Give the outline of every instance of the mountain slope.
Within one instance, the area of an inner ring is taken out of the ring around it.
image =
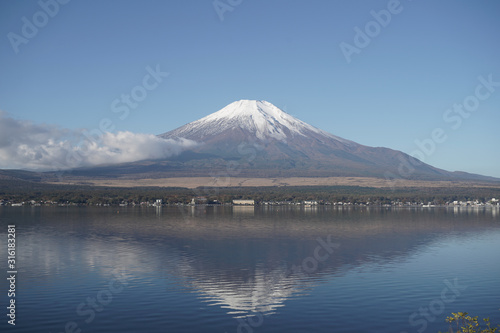
[[[336,136],[316,128],[284,112],[267,101],[241,100],[230,104],[219,111],[159,136],[163,138],[185,138],[201,142],[201,146],[174,159],[183,162],[187,169],[195,169],[195,164],[216,168],[221,167],[221,159],[237,163],[241,174],[248,176],[371,176],[379,177],[396,176],[412,179],[432,179],[451,180],[459,178],[456,174],[441,170],[420,162],[404,153],[386,148],[377,148],[365,146]],[[466,179],[469,175],[463,175]]]
[[[460,180],[499,181],[495,178],[458,172],[450,172],[436,168],[421,162],[402,152],[386,148],[365,146],[339,137],[314,127],[284,112],[269,102],[252,100],[241,100],[232,103],[220,110],[205,117],[160,135],[163,139],[176,139],[183,138],[199,142],[197,146],[167,160],[153,160],[73,170],[66,174],[74,176],[110,178],[129,178],[196,177],[204,176],[213,177],[241,176],[248,177],[360,177],[401,178],[414,180]]]

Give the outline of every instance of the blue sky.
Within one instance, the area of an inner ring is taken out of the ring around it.
[[[63,4],[55,0],[25,1],[0,1],[0,111],[19,122],[50,125],[70,130],[97,129],[102,120],[111,121],[113,132],[128,131],[135,133],[160,134],[207,115],[238,99],[260,99],[269,101],[297,118],[336,135],[370,146],[384,146],[409,153],[420,151],[428,164],[449,170],[459,170],[500,177],[499,131],[500,117],[500,84],[477,88],[485,81],[500,82],[500,1],[441,1],[419,0],[349,1],[221,0],[216,3],[229,10],[217,13],[213,0],[184,1],[119,1],[73,0]],[[114,101],[134,90],[145,93],[126,116],[112,107]],[[356,26],[370,39],[347,58],[342,50],[341,42],[355,47]],[[151,89],[142,89],[148,69],[170,73],[156,81],[146,81]],[[460,114],[446,111],[466,101],[471,103],[473,111]],[[25,27],[26,21],[38,23],[36,34]],[[385,19],[384,26],[375,20],[372,10]],[[440,141],[431,137],[434,129],[441,129]],[[53,16],[38,13],[47,7]],[[422,149],[415,140],[428,143]],[[481,98],[474,97],[478,88]]]

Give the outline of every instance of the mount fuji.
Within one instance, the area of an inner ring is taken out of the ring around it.
[[[254,100],[242,100],[231,103],[215,113],[158,136],[167,139],[185,138],[201,143],[198,147],[180,155],[176,160],[183,162],[186,169],[198,174],[201,170],[196,170],[196,166],[203,166],[215,169],[221,168],[230,161],[237,164],[241,175],[274,177],[279,176],[348,176],[399,177],[410,179],[447,180],[475,178],[475,175],[458,172],[450,172],[430,166],[402,152],[386,148],[365,146],[329,133],[308,124],[288,114],[269,102]]]
[[[366,146],[331,134],[308,124],[288,114],[269,102],[254,100],[241,100],[232,103],[220,110],[205,117],[157,136],[166,139],[190,139],[199,144],[176,156],[163,160],[152,160],[75,170],[69,172],[76,176],[118,177],[125,178],[197,177],[233,175],[264,178],[281,177],[358,177],[399,178],[421,180],[478,180],[489,181],[495,178],[459,172],[450,172],[430,166],[402,152],[387,148]]]

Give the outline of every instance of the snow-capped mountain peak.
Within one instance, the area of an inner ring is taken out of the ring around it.
[[[321,135],[341,141],[348,141],[316,128],[288,114],[272,104],[266,101],[254,100],[240,100],[232,103],[220,110],[205,117],[181,127],[170,133],[180,137],[188,137],[195,133],[202,134],[203,137],[219,134],[225,131],[238,128],[247,132],[254,134],[256,138],[261,140],[274,139],[285,143],[290,137],[297,136],[307,136],[312,133]]]

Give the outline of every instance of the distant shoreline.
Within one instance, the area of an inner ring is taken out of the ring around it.
[[[167,178],[134,180],[130,179],[67,179],[62,182],[49,182],[14,180],[0,180],[0,206],[23,205],[37,205],[115,206],[152,206],[159,202],[160,205],[232,205],[234,200],[249,200],[258,205],[301,205],[305,207],[316,205],[386,207],[404,206],[425,207],[439,206],[470,207],[498,206],[500,197],[500,184],[493,183],[437,181],[416,181],[404,180],[390,185],[385,179],[345,177],[315,178],[222,178],[198,177],[200,178]]]
[[[32,204],[28,202],[24,202],[21,204],[17,203],[0,205],[0,207],[103,207],[142,208],[183,207],[230,207],[244,210],[248,210],[256,208],[279,207],[289,207],[307,209],[327,208],[348,209],[360,209],[367,208],[382,209],[386,208],[405,209],[427,209],[440,208],[465,210],[476,209],[489,209],[500,210],[500,205],[494,205],[486,203],[470,204],[460,204],[456,205],[452,204],[435,205],[421,204],[363,204],[346,202],[341,204],[339,203],[325,203],[314,205],[310,205],[302,203],[291,202],[287,203],[257,203],[254,205],[240,205],[228,203],[220,204],[188,204],[184,203],[170,204],[163,204],[160,206],[155,206],[154,203],[140,204],[96,204],[92,205],[88,204],[68,203],[54,203]]]

